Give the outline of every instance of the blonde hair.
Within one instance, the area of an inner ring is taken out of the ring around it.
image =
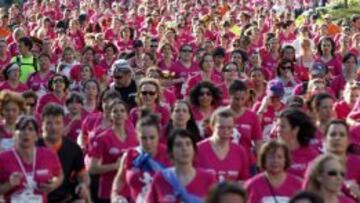
[[[142,100],[140,96],[141,94],[141,90],[140,92],[141,87],[147,84],[154,85],[156,88],[157,97],[155,101],[158,105],[160,102],[160,84],[158,80],[157,79],[145,77],[146,78],[141,79],[138,86],[138,89],[135,100],[136,100],[136,102],[139,107],[143,105],[143,104]]]
[[[334,155],[329,154],[325,154],[317,157],[310,166],[309,170],[307,172],[305,179],[305,189],[309,191],[318,192],[322,188],[322,184],[318,179],[318,178],[325,170],[325,165],[327,162],[332,160],[339,161]]]

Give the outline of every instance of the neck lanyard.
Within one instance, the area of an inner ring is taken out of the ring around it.
[[[265,179],[272,194],[273,200],[274,198],[275,203],[278,203],[274,189],[269,180],[267,176],[266,175],[265,173],[264,175]]]
[[[24,165],[21,160],[19,154],[15,151],[17,150],[13,149],[13,152],[16,159],[21,169],[23,174],[25,175],[23,176],[27,177],[26,172]],[[34,148],[33,153],[32,170],[32,174],[31,176],[34,181],[35,176],[36,158],[36,148]],[[30,181],[26,178],[24,179],[29,183],[27,184],[31,184],[27,181]]]

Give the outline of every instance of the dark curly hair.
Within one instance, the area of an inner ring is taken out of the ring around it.
[[[189,96],[189,100],[192,105],[196,106],[200,106],[199,98],[202,88],[209,89],[213,99],[212,104],[214,106],[216,106],[220,104],[222,100],[221,93],[220,89],[216,87],[213,83],[207,81],[203,81],[196,85],[191,91]]]

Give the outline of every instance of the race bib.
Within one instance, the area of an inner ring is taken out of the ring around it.
[[[4,138],[0,140],[0,148],[4,149],[2,150],[7,150],[13,147],[15,142],[14,141],[12,138]]]
[[[14,195],[11,198],[11,203],[43,203],[43,200],[41,195],[38,195],[26,193],[25,192],[20,194]]]

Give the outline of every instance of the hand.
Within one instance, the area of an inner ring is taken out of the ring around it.
[[[18,172],[14,172],[10,175],[9,180],[9,182],[11,186],[11,187],[15,187],[19,185],[20,185],[22,176],[24,176],[20,173]]]
[[[346,185],[346,186],[349,190],[352,196],[353,196],[358,199],[360,199],[360,188],[358,184],[357,185],[356,181],[352,180],[348,181],[345,181]]]
[[[80,185],[79,183],[75,189],[75,193],[78,194],[79,197],[83,199],[88,200],[90,199],[90,195],[88,187],[83,183],[80,183]]]
[[[55,188],[54,183],[54,182],[51,178],[48,183],[40,183],[39,185],[39,189],[40,191],[45,193],[47,194],[51,192],[55,189],[54,186]]]
[[[111,199],[111,203],[127,203],[128,202],[126,198],[122,196],[118,195],[116,196]]]

